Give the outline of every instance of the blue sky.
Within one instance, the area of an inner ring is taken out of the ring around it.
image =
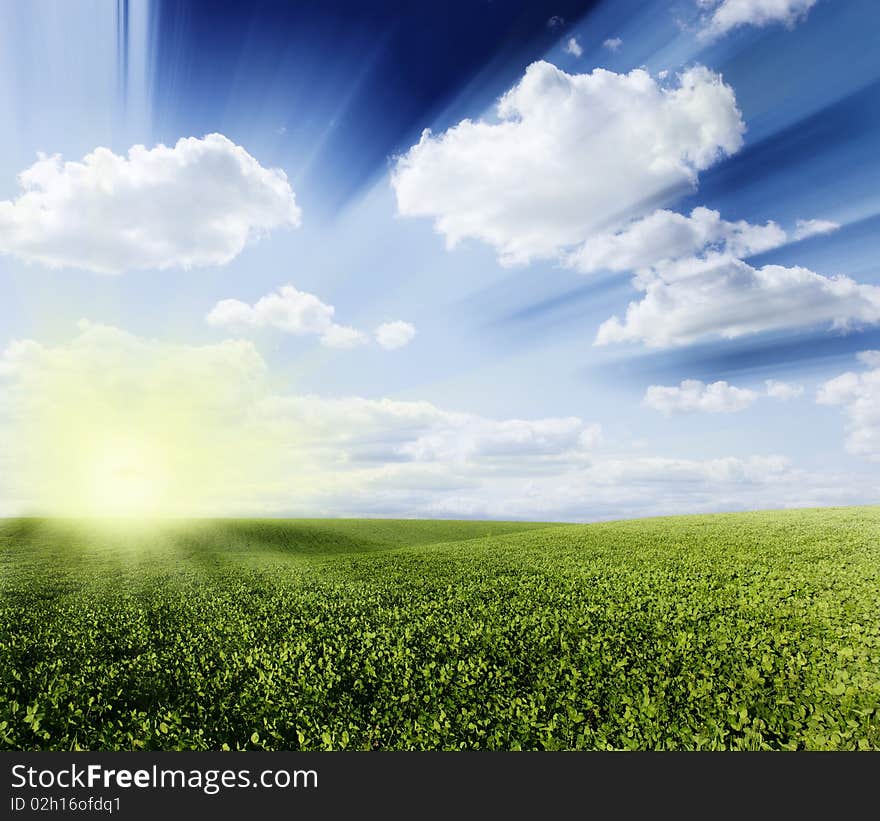
[[[69,485],[139,476],[126,505],[152,484],[157,511],[592,519],[711,510],[874,502],[880,482],[880,325],[879,7],[872,0],[456,2],[15,2],[0,2],[0,419],[5,452],[4,512],[68,508],[34,476],[51,471]],[[89,441],[97,424],[111,430],[119,460],[65,454],[68,440]],[[184,492],[179,476],[221,475],[198,494]],[[173,412],[155,400],[155,391],[176,392]],[[99,510],[100,498],[74,503]],[[55,391],[75,384],[68,401]]]

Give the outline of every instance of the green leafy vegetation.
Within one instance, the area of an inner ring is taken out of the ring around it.
[[[138,529],[71,521],[24,519],[0,522],[0,747],[25,749],[880,749],[880,509],[852,508],[683,517],[576,526],[484,522],[245,520],[174,522]]]

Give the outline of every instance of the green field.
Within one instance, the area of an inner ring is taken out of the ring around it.
[[[577,526],[510,523],[363,520],[213,520],[140,527],[25,518],[0,522],[0,746],[9,749],[741,749],[880,749],[880,508],[847,508],[669,518]]]

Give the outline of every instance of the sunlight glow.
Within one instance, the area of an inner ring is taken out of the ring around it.
[[[54,348],[27,346],[17,350],[12,367],[14,373],[7,398],[12,417],[11,476],[20,483],[26,513],[64,516],[153,518],[171,516],[234,515],[252,507],[278,476],[278,458],[296,439],[289,430],[280,435],[260,420],[256,402],[262,391],[263,361],[249,343],[230,341],[213,346],[193,347],[140,339],[113,328],[85,324],[70,345]]]
[[[85,512],[93,515],[97,513],[120,516],[151,515],[162,509],[169,483],[166,463],[157,444],[139,439],[126,433],[108,435],[90,455],[86,454],[82,467],[84,474],[82,507]]]

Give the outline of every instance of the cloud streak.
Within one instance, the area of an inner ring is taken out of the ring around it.
[[[768,265],[758,268],[724,254],[711,254],[704,258],[689,258],[658,266],[640,275],[634,282],[644,295],[639,301],[630,303],[623,318],[615,316],[600,325],[594,344],[598,346],[624,342],[640,342],[658,348],[681,346],[708,339],[732,339],[751,334],[808,327],[823,327],[844,331],[880,322],[880,287],[858,283],[846,276],[826,277],[805,268]]]
[[[781,247],[794,238],[773,221],[760,225],[751,224],[744,220],[733,222],[723,220],[719,212],[703,207],[695,207],[688,217],[663,208],[629,224],[620,232],[595,234],[578,249],[565,257],[564,264],[583,273],[591,273],[602,270],[621,271],[644,269],[692,256],[704,256],[709,253],[723,253],[738,257],[744,257]],[[797,230],[800,238],[817,232],[816,227],[800,222]],[[837,227],[835,223],[823,223],[821,231],[827,233]]]

